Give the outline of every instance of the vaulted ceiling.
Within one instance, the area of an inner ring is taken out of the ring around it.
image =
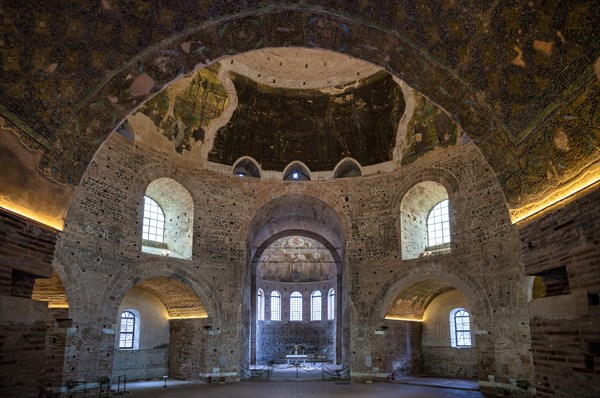
[[[383,69],[419,93],[423,100],[444,111],[437,122],[448,125],[442,118],[447,117],[476,143],[498,176],[510,208],[524,208],[556,191],[565,190],[586,176],[598,179],[600,159],[600,1],[486,1],[476,0],[430,1],[304,1],[300,2],[199,0],[53,2],[5,0],[0,10],[0,128],[2,132],[2,149],[14,169],[26,171],[69,198],[71,186],[77,185],[97,149],[116,128],[140,106],[182,76],[236,54],[251,54],[252,50],[285,47],[299,47],[323,49],[366,61]],[[269,90],[277,91],[276,68],[256,57],[239,63],[249,68],[235,71],[240,77],[263,67],[270,79],[252,75],[253,82],[240,83],[256,91],[270,83]],[[2,204],[21,201],[17,196],[35,189],[20,178],[3,177]],[[353,67],[337,65],[340,76],[348,76]],[[25,150],[20,150],[8,134],[16,135]],[[236,156],[227,144],[221,144],[232,153],[226,163]],[[365,79],[370,66],[361,66]],[[315,80],[327,81],[323,71]],[[233,77],[237,85],[244,78]],[[293,81],[313,81],[307,77]]]

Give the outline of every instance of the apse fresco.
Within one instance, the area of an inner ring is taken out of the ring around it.
[[[421,96],[417,96],[415,111],[406,131],[405,142],[402,159],[402,164],[409,164],[413,162],[422,154],[433,149],[437,146],[446,147],[455,143],[456,141],[458,126],[442,111],[437,106],[427,99]]]
[[[330,251],[318,241],[306,237],[298,236],[292,236],[279,239],[270,245],[263,253],[259,261],[258,274],[260,279],[269,281],[286,282],[309,282],[330,280],[336,276],[336,266],[335,261]]]
[[[151,119],[160,133],[172,142],[176,151],[180,154],[191,149],[193,142],[204,141],[206,129],[211,122],[221,116],[228,103],[227,93],[218,78],[218,72],[220,64],[216,63],[208,67],[202,69],[195,73],[187,87],[180,91],[179,87],[172,86],[161,92],[138,110]]]
[[[209,161],[231,165],[242,156],[249,156],[258,161],[263,169],[282,171],[291,161],[300,161],[307,165],[311,171],[332,170],[341,159],[351,156],[364,166],[391,160],[399,121],[405,111],[405,102],[400,88],[388,73],[382,71],[352,84],[324,89],[277,89],[257,83],[246,77],[235,74],[231,74],[238,97],[238,106],[229,122],[216,133],[214,145],[208,157]]]

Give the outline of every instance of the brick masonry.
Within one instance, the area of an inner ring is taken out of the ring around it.
[[[114,134],[96,155],[74,197],[65,227],[56,246],[54,266],[66,288],[73,326],[66,342],[65,378],[92,379],[112,371],[114,332],[119,304],[130,289],[142,281],[160,277],[172,278],[188,286],[204,303],[209,317],[204,320],[171,320],[171,341],[169,347],[169,373],[188,378],[200,378],[207,374],[239,375],[239,363],[247,363],[249,327],[251,266],[247,265],[255,246],[271,235],[292,227],[327,238],[341,262],[337,292],[341,292],[337,341],[338,361],[351,367],[354,379],[385,378],[392,371],[408,374],[421,373],[420,324],[383,319],[398,294],[418,282],[439,280],[462,291],[473,306],[478,378],[513,386],[512,393],[525,394],[525,390],[515,387],[510,380],[533,380],[526,301],[527,285],[521,265],[517,229],[511,225],[501,190],[492,173],[474,144],[456,145],[434,151],[398,171],[364,178],[302,183],[251,179],[205,171],[175,156],[160,155]],[[180,183],[192,196],[194,207],[192,259],[187,260],[141,253],[141,224],[142,198],[152,180],[166,176]],[[400,204],[404,195],[417,183],[430,180],[443,185],[450,198],[453,241],[450,252],[402,261],[400,250]],[[383,334],[375,332],[386,326]]]
[[[519,226],[525,269],[528,276],[559,267],[567,267],[569,293],[556,296],[535,298],[530,303],[530,325],[532,336],[532,350],[535,369],[535,385],[539,397],[572,396],[590,398],[600,396],[600,307],[597,302],[600,291],[600,270],[598,265],[600,260],[600,188],[597,184],[552,209]],[[541,311],[550,306],[552,311]]]
[[[0,371],[0,396],[35,396],[39,387],[47,381],[44,371],[45,352],[49,335],[46,323],[48,314],[47,303],[31,300],[35,277],[49,277],[52,271],[52,261],[57,232],[0,209],[0,285]],[[57,372],[62,373],[62,362]]]

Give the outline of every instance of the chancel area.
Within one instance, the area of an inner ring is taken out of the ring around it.
[[[403,397],[401,379],[428,377],[469,380],[483,396],[592,398],[600,395],[600,7],[597,1],[260,1],[5,1],[0,6],[0,391],[2,397],[72,397],[109,390],[122,381],[240,383],[280,372],[316,372],[317,378],[358,384],[391,383]]]

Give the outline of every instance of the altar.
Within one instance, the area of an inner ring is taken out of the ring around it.
[[[289,354],[284,357],[287,359],[288,366],[290,364],[290,360],[300,360],[300,359],[304,362],[302,363],[306,363],[307,355],[303,354]]]

